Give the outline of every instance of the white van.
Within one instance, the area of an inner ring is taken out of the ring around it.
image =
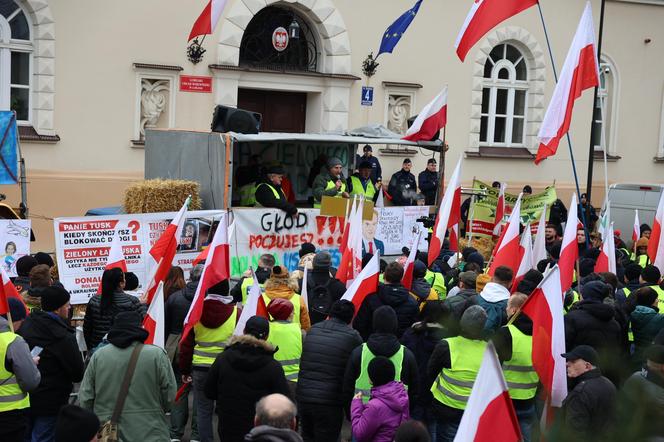
[[[621,237],[630,248],[634,222],[635,210],[638,209],[639,213],[639,219],[641,224],[647,224],[652,228],[653,222],[662,190],[664,186],[657,184],[627,184],[620,183],[616,184],[612,184],[609,189],[609,199],[611,203],[611,218],[614,223],[614,229],[621,229]]]

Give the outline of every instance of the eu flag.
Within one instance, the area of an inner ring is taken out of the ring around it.
[[[404,33],[412,22],[419,10],[422,0],[418,0],[414,6],[403,14],[393,23],[388,27],[383,36],[378,54],[377,56],[383,53],[392,53],[392,52]]]

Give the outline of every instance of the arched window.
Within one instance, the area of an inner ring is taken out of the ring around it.
[[[522,52],[513,45],[506,43],[501,43],[494,47],[487,58],[484,68],[482,95],[480,131],[480,146],[519,147],[525,147],[527,101],[529,88],[527,63]]]
[[[249,23],[243,35],[240,47],[240,66],[245,66],[266,69],[303,71],[317,71],[318,57],[318,49],[315,36],[306,20],[291,9],[277,6],[269,6],[258,12]]]
[[[29,122],[32,116],[31,103],[32,56],[33,50],[30,25],[23,10],[17,3],[11,0],[0,0],[0,109],[10,109],[16,111],[18,121]]]

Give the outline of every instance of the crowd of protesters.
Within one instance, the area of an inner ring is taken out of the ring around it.
[[[513,268],[499,267],[488,277],[488,258],[472,247],[465,247],[453,268],[447,263],[453,252],[444,244],[439,257],[429,266],[426,253],[418,252],[410,288],[403,285],[403,257],[389,263],[382,261],[379,290],[367,296],[358,308],[342,297],[347,287],[335,278],[331,254],[308,243],[301,246],[299,268],[290,273],[270,255],[262,255],[254,276],[246,274],[238,282],[224,281],[206,292],[201,321],[183,338],[183,324],[200,281],[203,265],[196,265],[186,279],[181,268],[173,267],[165,283],[165,349],[144,343],[149,333],[141,326],[148,306],[135,294],[136,276],[114,268],[103,272],[100,294],[90,297],[81,326],[85,352],[76,338],[68,292],[59,284],[56,265],[48,254],[20,257],[14,283],[24,302],[9,298],[11,320],[0,318],[0,441],[89,441],[114,430],[109,422],[116,423],[120,441],[182,441],[188,427],[191,441],[339,441],[341,437],[359,441],[454,440],[488,342],[496,348],[524,440],[653,440],[664,437],[664,298],[661,272],[646,256],[651,227],[641,226],[642,236],[630,248],[616,235],[616,273],[594,273],[602,240],[580,228],[577,234],[579,257],[574,286],[564,296],[568,396],[546,432],[541,435],[542,389],[532,361],[533,321],[519,310],[542,280],[544,271],[558,261],[566,209],[559,201],[546,227],[547,257],[515,284]],[[381,167],[367,148],[359,173],[348,181],[334,181],[340,162],[327,159],[327,177],[314,176],[314,196],[370,188],[381,181]],[[233,334],[254,282],[260,285],[268,317],[252,316],[240,336]],[[403,169],[390,179],[393,200],[407,203],[418,187],[406,160]],[[434,161],[419,186],[427,202],[432,198],[427,184],[436,176]],[[269,186],[254,195],[261,200],[271,195],[289,212],[284,192],[273,194]],[[582,200],[590,233],[595,209]],[[305,288],[302,277],[305,267],[309,269]],[[363,263],[372,258],[367,249]],[[306,287],[307,300],[300,298]]]

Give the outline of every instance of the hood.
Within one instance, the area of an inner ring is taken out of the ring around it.
[[[637,305],[633,312],[631,313],[630,318],[633,324],[642,326],[646,324],[651,321],[654,317],[658,315],[657,311],[653,308],[641,305]]]
[[[182,291],[183,296],[187,301],[192,302],[194,298],[199,282],[194,282],[191,281],[187,282],[185,287]]]
[[[413,280],[411,291],[415,295],[422,300],[425,300],[429,295],[431,291],[431,287],[424,278],[418,278]]]
[[[581,301],[576,304],[574,309],[578,310],[582,310],[602,321],[607,322],[614,318],[615,314],[615,309],[610,305],[604,304],[598,301],[586,300],[588,301]]]
[[[477,296],[477,291],[473,289],[461,289],[454,295],[457,296],[463,297],[467,299],[473,296]]]
[[[303,440],[299,434],[293,430],[276,428],[265,425],[254,427],[245,437],[244,441],[271,442],[301,442]]]
[[[408,395],[402,382],[393,381],[378,387],[373,387],[371,390],[371,399],[378,399],[391,409],[394,412],[403,414],[408,413],[409,405]]]
[[[218,328],[229,318],[235,306],[234,304],[226,304],[218,300],[208,299],[203,302],[203,310],[201,320],[202,325],[208,328]]]
[[[510,295],[510,291],[502,285],[492,282],[488,282],[480,294],[481,297],[488,302],[494,303],[507,300]]]
[[[67,325],[60,319],[40,310],[38,310],[31,313],[21,328],[21,335],[35,345],[43,347],[49,346],[65,337],[69,334],[73,333],[73,329]]]
[[[228,342],[228,346],[223,353],[232,367],[237,370],[252,372],[266,365],[269,361],[274,360],[272,355],[276,352],[275,347],[266,341],[260,340],[250,335],[233,336]]]
[[[383,304],[388,305],[396,309],[396,307],[401,305],[411,300],[410,293],[403,285],[399,284],[384,284],[379,287],[378,292],[378,296],[383,303]]]
[[[367,345],[369,349],[374,355],[379,356],[391,357],[393,355],[400,349],[400,342],[394,334],[388,333],[372,333],[367,340]]]

